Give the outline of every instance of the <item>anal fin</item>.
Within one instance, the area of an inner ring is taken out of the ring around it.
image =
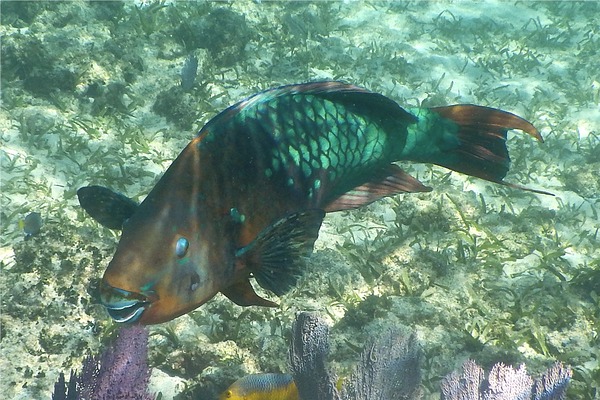
[[[345,193],[330,203],[325,208],[326,212],[354,209],[373,202],[384,197],[395,195],[400,193],[427,192],[432,190],[394,164],[391,164],[373,176],[371,180]]]

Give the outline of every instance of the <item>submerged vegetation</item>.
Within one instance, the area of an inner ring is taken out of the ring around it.
[[[499,361],[516,366],[524,361],[535,375],[558,360],[574,369],[568,398],[593,399],[600,395],[600,176],[600,114],[600,31],[596,19],[600,5],[594,2],[488,3],[485,12],[469,3],[371,2],[350,5],[341,2],[235,3],[143,1],[129,2],[76,1],[72,2],[9,2],[2,5],[2,107],[0,111],[1,209],[1,316],[0,390],[12,398],[48,397],[60,371],[80,368],[83,357],[114,333],[114,325],[95,302],[93,287],[112,255],[119,236],[86,218],[76,202],[76,189],[87,184],[102,184],[140,200],[204,121],[248,94],[280,84],[312,80],[337,79],[359,84],[410,106],[435,106],[461,102],[499,107],[523,115],[541,130],[546,142],[541,146],[519,135],[509,138],[512,167],[507,181],[552,191],[557,197],[543,196],[464,177],[433,166],[403,165],[406,170],[434,188],[433,192],[392,197],[355,211],[328,215],[299,287],[279,300],[279,309],[239,308],[220,296],[185,317],[150,329],[150,361],[158,391],[175,385],[183,398],[213,398],[238,377],[255,372],[284,372],[293,318],[298,310],[318,311],[333,328],[330,358],[342,375],[349,375],[367,338],[384,327],[405,326],[415,330],[423,349],[422,382],[426,398],[439,398],[440,379],[470,357],[486,370]],[[38,234],[25,241],[19,224],[30,212],[39,212],[45,221]],[[197,75],[191,89],[181,90],[181,70],[190,56],[198,59]]]

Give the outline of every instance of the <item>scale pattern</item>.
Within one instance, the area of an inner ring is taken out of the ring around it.
[[[263,101],[248,104],[228,123],[238,128],[230,127],[229,131],[243,132],[251,138],[253,145],[269,157],[262,173],[268,177],[280,174],[286,174],[288,186],[306,188],[309,198],[316,196],[326,181],[331,189],[332,185],[346,191],[358,183],[363,177],[365,171],[384,166],[393,161],[389,153],[389,135],[383,128],[381,122],[363,113],[354,112],[340,102],[335,102],[317,95],[299,93],[263,99]]]

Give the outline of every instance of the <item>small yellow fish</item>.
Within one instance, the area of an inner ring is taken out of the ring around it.
[[[221,394],[219,400],[299,400],[298,392],[292,376],[288,374],[264,373],[252,374],[241,378],[232,384],[226,391]]]

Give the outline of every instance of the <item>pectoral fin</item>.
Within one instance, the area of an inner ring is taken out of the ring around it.
[[[78,199],[81,206],[92,218],[105,227],[118,230],[122,229],[123,223],[132,216],[137,209],[138,203],[120,194],[102,186],[89,186],[80,188],[77,192]]]
[[[289,215],[277,221],[261,232],[253,242],[237,251],[236,256],[238,261],[250,270],[261,287],[271,291],[277,295],[281,295],[289,291],[295,284],[302,271],[302,257],[306,256],[312,249],[325,214],[324,210],[312,209]]]

